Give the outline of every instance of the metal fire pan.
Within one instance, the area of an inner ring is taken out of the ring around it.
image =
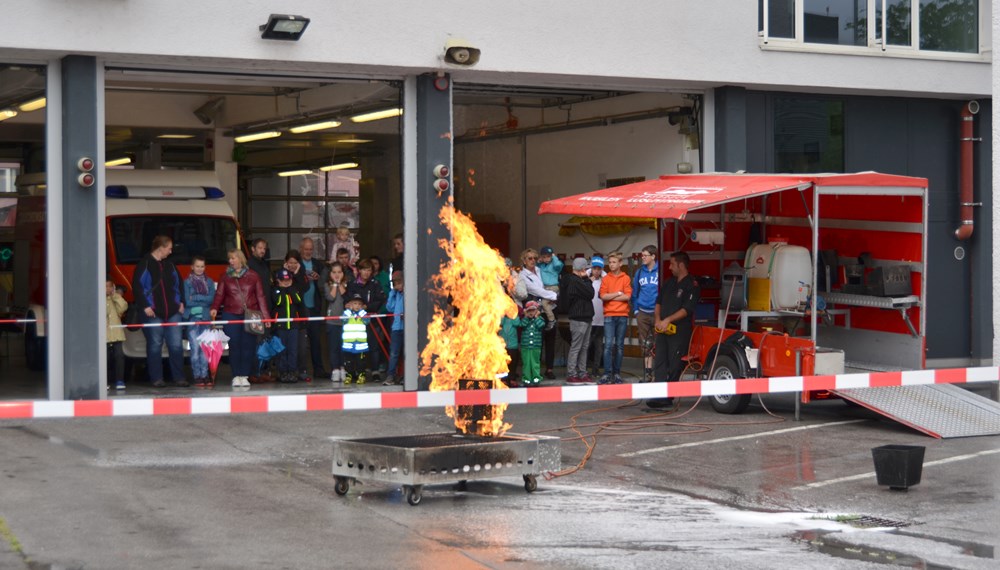
[[[561,451],[559,437],[515,434],[494,438],[451,433],[340,440],[334,440],[332,472],[339,482],[349,480],[379,482],[413,487],[423,485],[512,476],[533,476],[545,471],[555,471],[561,469]]]

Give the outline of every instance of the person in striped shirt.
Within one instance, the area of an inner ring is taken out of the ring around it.
[[[368,342],[367,327],[369,319],[365,310],[366,302],[360,293],[354,293],[347,300],[342,318],[343,327],[342,338],[342,348],[346,373],[343,381],[346,386],[353,382],[360,385],[366,382],[365,373],[366,359],[369,348]]]

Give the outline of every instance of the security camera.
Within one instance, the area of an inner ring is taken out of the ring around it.
[[[193,113],[199,121],[206,125],[210,124],[221,111],[225,103],[224,97],[210,100],[196,109]]]
[[[476,64],[480,58],[481,50],[471,46],[469,41],[462,39],[454,38],[447,41],[445,47],[444,61],[451,64],[465,66],[471,66]]]

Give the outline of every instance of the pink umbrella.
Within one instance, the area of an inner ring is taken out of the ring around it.
[[[221,329],[210,329],[201,333],[196,339],[206,356],[213,385],[215,379],[219,364],[229,338]]]

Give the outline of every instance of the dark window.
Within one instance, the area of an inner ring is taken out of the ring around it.
[[[173,252],[169,259],[177,266],[190,264],[193,255],[204,255],[207,264],[228,264],[227,252],[236,247],[236,226],[232,219],[215,217],[193,216],[121,216],[112,218],[110,222],[114,251],[118,262],[125,264],[135,264],[144,255],[149,252],[153,238],[158,235],[166,235],[173,239]]]
[[[767,14],[768,20],[768,36],[775,38],[795,38],[795,0],[759,0],[758,7],[759,30],[763,31],[764,7],[764,2],[767,2],[768,6]]]
[[[978,0],[920,0],[920,50],[970,53],[978,53]]]
[[[867,2],[854,0],[804,0],[804,41],[808,43],[819,43],[843,45],[867,46]]]
[[[912,28],[911,7],[911,0],[885,0],[887,9],[886,20],[886,35],[888,36],[887,45],[892,46],[912,46],[911,32]],[[877,20],[876,25],[876,39],[881,39],[882,31],[882,19],[883,15],[882,6],[883,0],[877,0],[876,7]]]
[[[774,126],[775,172],[784,173],[844,172],[843,101],[830,99],[812,99],[785,97],[776,97],[774,101]]]

